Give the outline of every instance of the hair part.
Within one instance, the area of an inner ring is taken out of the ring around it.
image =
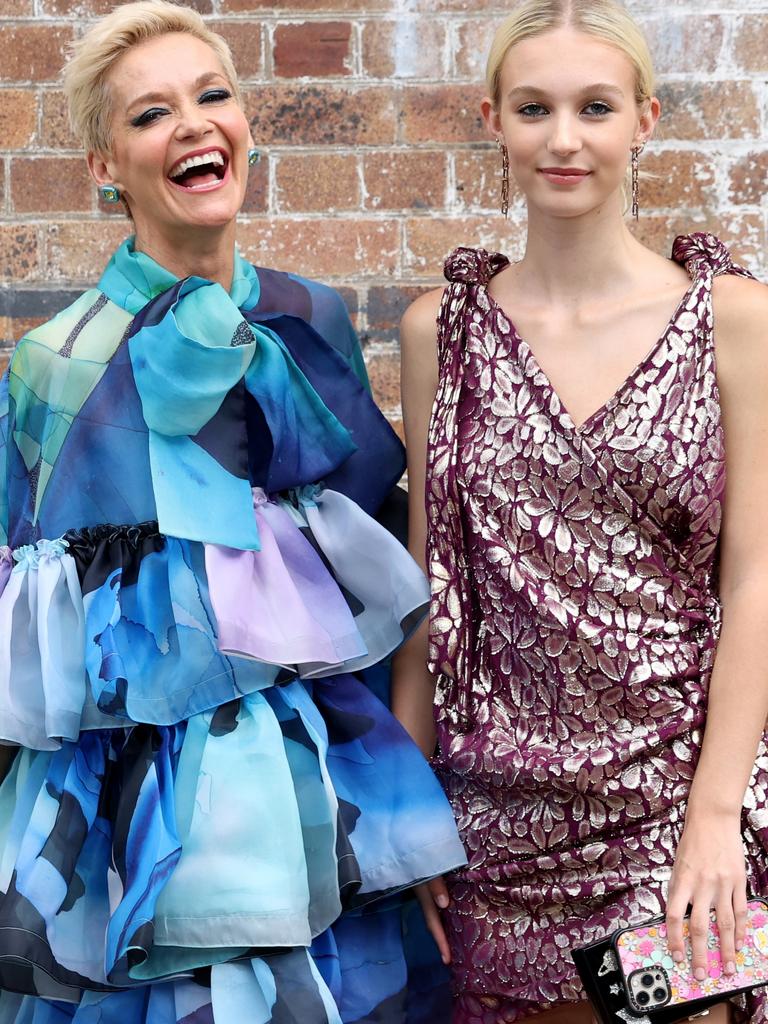
[[[63,71],[63,81],[72,129],[87,150],[108,155],[112,140],[113,99],[109,81],[109,74],[122,55],[138,43],[170,33],[186,33],[206,43],[216,55],[238,101],[242,102],[236,72],[229,47],[223,38],[208,28],[199,13],[188,7],[162,0],[137,0],[117,7],[96,22],[83,37],[71,46],[70,57]]]
[[[494,37],[488,59],[486,75],[487,87],[495,109],[499,109],[501,100],[500,83],[502,67],[509,50],[520,41],[563,27],[571,27],[620,49],[631,62],[636,72],[636,101],[640,106],[654,95],[655,79],[652,59],[644,33],[619,0],[524,0],[500,26]]]

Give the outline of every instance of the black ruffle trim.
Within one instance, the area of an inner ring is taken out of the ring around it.
[[[127,525],[101,524],[67,532],[62,538],[68,543],[68,552],[74,559],[84,595],[99,588],[117,568],[122,569],[122,584],[128,585],[136,581],[141,560],[148,554],[161,551],[165,546],[165,536],[160,533],[157,521],[148,521],[143,523]]]

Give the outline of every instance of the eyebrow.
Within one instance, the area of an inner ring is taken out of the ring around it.
[[[126,108],[126,111],[130,111],[133,107],[150,102],[161,101],[167,97],[167,93],[154,91],[143,94],[132,100]],[[196,90],[215,79],[221,79],[226,80],[225,76],[220,72],[213,71],[202,74],[198,77],[193,84],[193,89]]]
[[[579,95],[583,96],[599,94],[611,94],[623,98],[624,94],[623,90],[617,86],[607,83],[596,83],[585,87],[580,91]],[[529,96],[544,97],[548,96],[546,91],[535,86],[522,85],[514,88],[508,93],[508,98],[513,99],[522,94]]]

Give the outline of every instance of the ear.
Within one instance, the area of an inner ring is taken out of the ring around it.
[[[484,97],[480,106],[481,114],[490,135],[496,138],[502,134],[501,120],[498,112],[495,108],[493,102],[490,97]]]
[[[104,154],[94,151],[87,152],[87,164],[89,172],[92,178],[97,185],[108,184],[115,185],[120,189],[120,183],[115,180],[114,171],[114,166],[108,154]]]
[[[644,102],[639,115],[638,121],[638,125],[634,141],[634,145],[644,145],[651,137],[661,114],[661,104],[657,97],[654,96]]]

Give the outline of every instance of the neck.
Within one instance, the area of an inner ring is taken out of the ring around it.
[[[173,238],[150,231],[141,231],[137,224],[134,249],[146,254],[167,270],[180,278],[198,276],[219,284],[227,291],[231,289],[234,267],[235,223],[233,221],[223,227],[214,229],[206,228],[193,231],[186,229],[183,234]]]
[[[529,208],[527,241],[524,257],[519,266],[519,280],[531,300],[570,306],[578,306],[597,297],[607,298],[613,292],[621,293],[636,278],[643,248],[626,227],[621,211],[620,196],[603,207],[579,218],[555,218]]]

